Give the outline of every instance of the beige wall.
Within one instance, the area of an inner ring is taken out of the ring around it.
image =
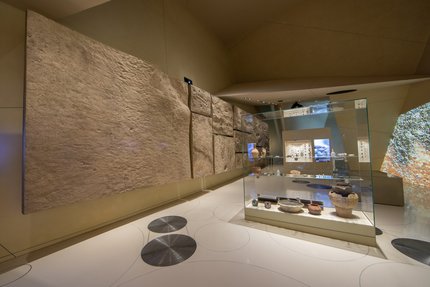
[[[371,158],[373,170],[379,170],[385,155],[389,141],[393,131],[397,118],[401,113],[403,105],[408,94],[409,89],[408,85],[375,89],[364,91],[358,91],[353,93],[341,95],[331,96],[331,101],[342,100],[365,98],[368,100],[368,117],[370,136]]]
[[[0,265],[0,271],[11,257],[7,250],[17,256],[24,255],[41,248],[119,220],[171,201],[181,198],[205,188],[216,185],[241,175],[242,171],[238,170],[205,178],[184,181],[177,183],[142,189],[97,200],[88,201],[26,215],[21,214],[21,192],[22,126],[23,104],[24,64],[25,13],[0,2],[0,34],[2,38],[0,45],[0,140],[1,148],[0,163],[0,262],[7,262]],[[201,75],[207,86],[216,86],[220,84],[216,79],[211,83],[211,75],[205,73],[201,65],[201,58],[186,58],[190,63],[190,71]],[[193,35],[195,43],[203,43],[211,48],[212,43],[200,32]],[[176,64],[171,64],[172,69],[178,69],[181,65],[187,66],[181,58]],[[206,62],[217,61],[208,54],[200,54],[200,57],[207,57]],[[183,14],[184,19],[176,18],[172,21],[186,22],[186,18]],[[148,11],[147,17],[152,16]],[[120,10],[115,12],[120,15]],[[198,37],[202,37],[200,42]]]
[[[411,84],[408,93],[407,97],[405,101],[402,109],[402,113],[404,113],[412,109],[424,104],[428,102],[430,102],[430,81],[423,81],[425,82],[414,83],[416,84]]]
[[[227,53],[222,44],[180,5],[180,1],[170,0],[114,0],[104,4],[63,19],[61,23],[79,32],[108,45],[145,60],[157,66],[172,77],[182,80],[184,76],[191,78],[196,85],[212,93],[224,88],[232,83],[229,65],[227,58]]]

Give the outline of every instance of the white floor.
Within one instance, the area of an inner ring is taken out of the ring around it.
[[[376,225],[384,231],[384,235],[379,236],[378,240],[383,252],[389,259],[382,258],[381,253],[374,248],[320,237],[242,220],[243,204],[242,181],[240,180],[216,190],[112,230],[0,275],[0,286],[16,287],[65,286],[178,286],[331,286],[359,287],[382,286],[430,286],[430,267],[408,258],[391,247],[390,240],[399,237],[405,237],[430,240],[430,221],[404,208],[381,206],[376,206]],[[146,243],[161,235],[148,231],[147,226],[152,220],[167,215],[177,215],[185,217],[188,221],[187,226],[176,233],[191,235],[197,241],[197,250],[189,259],[182,263],[168,267],[153,267],[142,261],[140,257],[141,250]]]

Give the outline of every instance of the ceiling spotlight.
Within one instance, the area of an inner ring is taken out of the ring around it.
[[[326,95],[333,95],[342,94],[349,93],[357,91],[357,89],[349,89],[345,90],[340,90],[332,92],[326,93]]]
[[[292,109],[296,108],[300,108],[304,106],[302,105],[296,101],[290,108]]]

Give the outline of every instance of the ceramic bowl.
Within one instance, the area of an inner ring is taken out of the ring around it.
[[[279,204],[281,210],[287,212],[292,213],[296,213],[301,212],[304,205],[304,204],[298,201],[294,200],[286,199],[281,199],[283,200],[279,200],[278,204]]]

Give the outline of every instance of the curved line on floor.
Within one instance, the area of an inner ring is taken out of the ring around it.
[[[32,269],[32,265],[30,264],[26,264],[21,266],[28,266],[30,267],[28,271],[19,277],[5,284],[1,285],[0,286],[1,287],[7,286],[8,285],[19,280],[20,279],[29,274]]]

